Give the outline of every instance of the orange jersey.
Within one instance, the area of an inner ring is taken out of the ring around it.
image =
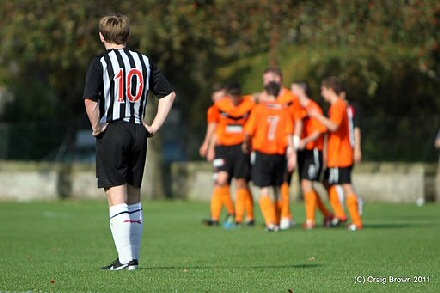
[[[297,121],[302,119],[306,117],[307,113],[304,108],[300,105],[299,97],[288,89],[284,87],[282,87],[281,91],[277,98],[276,102],[285,105],[289,107],[289,110],[294,121]]]
[[[350,140],[349,118],[347,112],[347,108],[348,106],[346,102],[339,98],[338,98],[336,103],[331,105],[329,112],[329,119],[338,126],[336,131],[332,132],[329,132],[328,145],[328,167],[347,167],[353,165],[353,152]]]
[[[306,116],[303,120],[303,130],[301,136],[302,139],[307,137],[318,131],[322,134],[317,140],[307,143],[305,148],[309,150],[316,148],[323,151],[324,145],[324,134],[327,130],[324,124],[323,124],[316,118]],[[307,112],[313,109],[318,111],[320,114],[324,114],[322,109],[314,100],[309,100],[309,102],[305,108]]]
[[[251,111],[255,104],[254,99],[250,96],[244,96],[238,105],[234,105],[231,97],[226,97],[219,100],[213,105],[212,117],[212,122],[217,124],[216,131],[217,141],[217,145],[230,146],[239,144],[243,142],[245,137],[244,132],[244,126],[249,117]]]
[[[288,108],[284,105],[277,103],[271,103],[269,102],[256,105],[252,112],[250,117],[245,126],[245,132],[252,137],[252,149],[267,154],[285,154],[288,146],[288,136],[293,134],[294,128],[293,121],[289,112]]]

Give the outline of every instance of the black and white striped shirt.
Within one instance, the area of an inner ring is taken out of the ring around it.
[[[93,100],[99,102],[100,116],[100,123],[106,123],[119,120],[134,123],[142,123],[147,103],[148,92],[150,91],[158,98],[162,98],[170,94],[173,90],[170,84],[162,73],[148,57],[138,52],[126,48],[118,50],[112,49],[108,50],[97,56],[92,60],[87,72],[83,98]]]

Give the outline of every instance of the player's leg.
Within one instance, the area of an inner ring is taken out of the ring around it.
[[[255,152],[255,161],[251,171],[252,180],[255,185],[260,188],[259,196],[258,200],[261,211],[264,219],[265,225],[268,231],[273,231],[278,230],[278,226],[276,225],[275,212],[275,203],[272,198],[272,188],[273,158],[269,155],[259,152]]]
[[[247,198],[248,188],[248,186],[245,178],[237,178],[235,181],[236,188],[235,209],[235,220],[236,224],[240,225],[244,222],[245,210],[245,206]]]
[[[294,219],[290,204],[291,204],[290,197],[290,184],[292,179],[293,173],[294,172],[287,172],[287,170],[286,169],[285,179],[281,186],[280,193],[280,200],[278,201],[278,205],[280,209],[281,213],[280,218],[280,225],[282,229],[287,229],[294,226]]]
[[[315,226],[316,208],[323,214],[324,218],[324,226],[330,226],[326,224],[333,218],[332,213],[328,210],[314,186],[314,183],[320,180],[321,175],[323,167],[323,152],[317,148],[312,149],[305,151],[303,168],[301,168],[300,175],[306,203],[306,215],[310,213],[310,218],[306,217],[306,222],[305,228],[309,229]]]
[[[231,181],[231,177],[228,171],[220,171],[218,175],[219,175],[217,181],[219,196],[221,200],[222,205],[226,208],[227,212],[227,216],[224,225],[225,228],[232,228],[234,224],[235,212],[234,202],[232,198],[230,185]]]
[[[270,232],[278,230],[278,226],[276,222],[276,214],[275,203],[272,197],[272,187],[270,186],[265,186],[260,189],[260,197],[259,202],[260,208],[262,212],[266,227]]]
[[[147,150],[147,143],[148,133],[143,125],[133,124],[135,125],[127,125],[130,127],[134,143],[133,143],[128,155],[129,165],[130,166],[127,177],[127,198],[130,228],[130,242],[132,250],[133,260],[128,269],[137,269],[140,258],[140,253],[141,249],[144,223],[143,215],[143,211],[141,199],[141,187],[146,160]]]
[[[128,195],[127,184],[128,164],[125,154],[121,150],[125,149],[131,139],[131,136],[124,123],[110,123],[103,135],[97,138],[97,147],[96,151],[97,159],[97,168],[98,188],[104,188],[109,204],[110,228],[116,248],[118,256],[117,260],[102,269],[115,270],[128,269],[129,263],[133,260],[133,256],[130,241],[130,229],[128,203],[127,204]]]
[[[105,188],[109,204],[110,228],[118,256],[118,259],[107,267],[103,267],[103,269],[115,270],[124,269],[128,269],[129,262],[133,260],[132,250],[130,240],[130,222],[128,205],[126,201],[127,195],[127,184],[116,186]]]
[[[254,202],[252,192],[248,181],[246,190],[245,207],[246,219],[245,224],[248,226],[254,226],[255,224],[255,219]]]
[[[328,192],[329,200],[335,215],[335,219],[332,222],[331,226],[337,226],[341,223],[347,221],[347,215],[345,211],[344,207],[340,199],[340,193],[338,189],[338,185],[340,174],[339,168],[330,168],[325,171],[324,176],[324,183],[323,181],[324,186]]]
[[[306,229],[313,229],[316,225],[316,220],[317,198],[317,194],[313,187],[312,181],[305,178],[304,177],[301,181],[301,186],[303,191],[305,203],[306,211],[306,221],[304,225],[305,230]]]
[[[128,269],[137,269],[138,263],[140,260],[140,254],[142,243],[143,232],[144,224],[143,211],[141,199],[141,192],[139,187],[129,184],[128,187],[128,206],[130,229],[130,241],[134,263]]]
[[[232,175],[235,180],[236,193],[235,200],[235,220],[236,224],[240,225],[244,222],[245,212],[247,208],[249,208],[249,197],[252,197],[249,187],[248,183],[250,180],[251,174],[250,155],[243,153],[241,145],[237,145],[239,146],[234,147],[234,155],[235,155],[232,166],[233,168]],[[251,219],[253,219],[253,208],[251,211]],[[248,211],[248,217],[249,215],[249,210]]]
[[[230,212],[232,199],[231,199],[229,182],[227,169],[228,171],[227,159],[228,151],[227,147],[221,146],[215,146],[215,159],[213,160],[214,176],[214,187],[213,192],[210,204],[211,218],[202,220],[202,223],[207,226],[218,226],[219,224],[223,205],[228,204],[228,213]],[[233,202],[232,204],[232,211],[233,209]]]
[[[274,204],[275,212],[275,230],[280,229],[287,229],[291,227],[291,221],[286,214],[283,214],[284,198],[282,200],[282,191],[281,193],[282,186],[285,181],[286,172],[287,160],[285,155],[273,155],[269,157],[271,161],[270,178],[270,182],[273,192],[273,199],[274,203],[282,202],[281,208],[278,204]],[[290,212],[290,204],[288,209]]]
[[[345,194],[347,194],[347,205],[350,215],[352,222],[348,227],[351,231],[359,230],[363,228],[363,223],[361,215],[359,209],[359,204],[358,197],[353,187],[351,180],[351,167],[347,167],[345,168],[341,168],[341,177],[340,182],[342,185]]]

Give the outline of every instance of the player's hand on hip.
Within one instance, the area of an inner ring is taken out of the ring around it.
[[[93,136],[97,136],[103,133],[106,129],[108,125],[108,123],[99,123],[96,127],[92,129],[92,134]]]
[[[151,137],[155,135],[155,133],[159,130],[155,128],[154,128],[150,125],[146,124],[148,123],[143,122],[143,124],[146,129],[148,133],[148,137]]]

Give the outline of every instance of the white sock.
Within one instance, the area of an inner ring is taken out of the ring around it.
[[[143,230],[143,213],[142,206],[141,202],[133,204],[128,206],[129,213],[130,217],[130,240],[132,251],[133,258],[139,261],[140,257],[140,253],[142,240]]]
[[[125,204],[120,204],[110,207],[110,227],[111,231],[118,254],[119,261],[123,264],[127,264],[129,262],[133,259],[131,247],[130,242],[130,219],[129,214],[128,205],[124,203]]]

